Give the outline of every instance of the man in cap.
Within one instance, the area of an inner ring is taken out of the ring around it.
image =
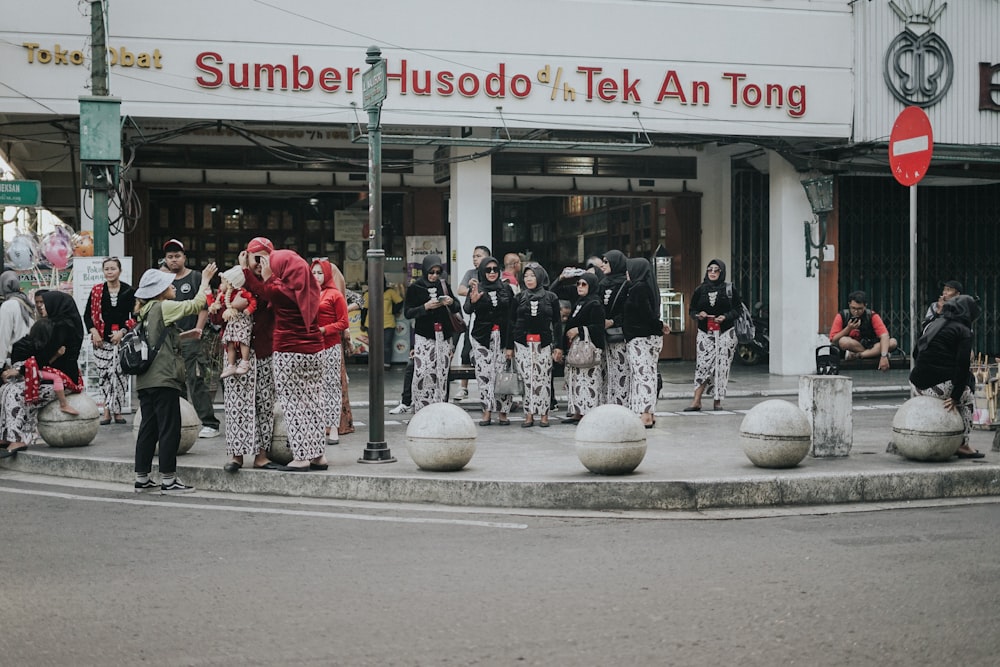
[[[202,428],[199,433],[199,438],[214,438],[220,434],[220,422],[215,415],[212,397],[205,379],[207,375],[209,366],[202,349],[201,337],[208,315],[207,310],[203,309],[196,315],[189,315],[177,320],[176,325],[181,332],[185,332],[181,345],[186,371],[187,396],[194,407],[202,423]],[[197,296],[202,279],[202,273],[186,267],[186,255],[183,243],[176,239],[170,239],[163,245],[164,257],[163,271],[173,274],[174,300],[181,301],[193,299]]]
[[[963,285],[959,282],[955,280],[948,280],[940,283],[941,293],[937,301],[931,303],[928,308],[922,323],[922,329],[926,327],[929,323],[938,317],[941,313],[943,305],[948,300],[957,296],[963,292]]]

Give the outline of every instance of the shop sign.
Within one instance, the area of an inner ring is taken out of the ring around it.
[[[940,101],[951,87],[954,71],[954,63],[951,51],[944,39],[933,31],[933,25],[947,6],[947,2],[931,12],[915,11],[904,12],[894,1],[890,1],[889,6],[905,24],[903,32],[896,36],[888,46],[884,59],[883,74],[886,85],[894,97],[904,104],[926,108]]]

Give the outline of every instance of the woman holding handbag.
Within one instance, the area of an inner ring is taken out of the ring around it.
[[[605,344],[606,392],[605,403],[629,407],[629,366],[623,328],[622,312],[629,287],[626,275],[626,263],[627,259],[623,253],[617,250],[609,250],[604,255],[603,276],[599,284],[599,295],[605,311],[606,346]]]
[[[584,273],[577,278],[576,287],[578,299],[565,326],[565,335],[555,352],[556,362],[561,361],[566,350],[566,369],[569,400],[569,414],[561,423],[576,425],[588,411],[603,403],[605,394],[601,359],[605,345],[605,316],[604,307],[598,294],[598,279],[593,273]],[[593,354],[593,359],[584,359],[583,364],[592,363],[588,366],[580,365],[572,358],[577,350],[590,345],[595,349],[585,351]]]
[[[499,412],[499,425],[510,425],[508,417],[513,401],[513,395],[508,394],[500,395],[495,392],[495,382],[497,374],[503,368],[506,358],[502,351],[509,325],[511,305],[514,297],[511,288],[500,280],[500,263],[495,257],[484,257],[477,268],[477,277],[469,280],[467,297],[463,309],[466,313],[475,315],[470,337],[480,400],[483,407],[481,426],[491,426],[493,410]]]
[[[549,427],[548,413],[551,403],[551,389],[553,325],[559,322],[560,315],[559,300],[557,295],[547,290],[548,274],[538,263],[529,263],[523,270],[521,277],[522,288],[512,312],[506,354],[507,359],[513,358],[524,383],[523,393],[525,418],[522,428],[535,426],[534,417],[539,417],[541,427]]]
[[[654,413],[657,397],[657,370],[659,355],[662,348],[664,334],[669,333],[669,327],[665,327],[659,317],[659,305],[658,292],[651,263],[646,258],[630,258],[627,262],[627,274],[630,286],[623,310],[623,327],[626,339],[627,352],[630,368],[630,409],[638,415],[646,429],[653,428],[655,421]]]
[[[413,349],[414,371],[412,386],[412,404],[414,413],[432,403],[445,402],[449,369],[454,351],[452,313],[458,311],[458,305],[446,289],[442,258],[436,255],[426,255],[423,260],[423,273],[407,289],[404,310],[405,316],[413,321],[414,340]]]

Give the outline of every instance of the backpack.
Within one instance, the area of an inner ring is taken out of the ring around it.
[[[746,305],[741,301],[734,309],[737,313],[737,318],[734,324],[734,328],[738,342],[745,344],[753,342],[755,335],[755,326],[750,312]],[[732,283],[726,283],[727,296],[731,301],[733,297]]]
[[[125,334],[120,343],[118,352],[121,372],[128,375],[141,375],[147,372],[151,366],[168,333],[168,329],[165,325],[159,340],[155,346],[151,348],[148,343],[145,318],[132,329]]]

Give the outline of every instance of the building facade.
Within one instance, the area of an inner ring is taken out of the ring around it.
[[[360,9],[313,1],[214,3],[180,1],[166,5],[144,1],[111,6],[107,21],[110,94],[121,99],[123,163],[111,252],[133,255],[137,272],[154,262],[164,239],[183,236],[193,263],[231,263],[248,239],[261,233],[305,256],[327,255],[363,280],[368,158],[362,84],[366,52],[374,44],[387,61],[387,98],[383,105],[383,236],[388,255],[402,258],[409,237],[446,235],[452,276],[465,273],[477,244],[538,259],[552,271],[612,248],[649,256],[659,247],[671,256],[673,289],[690,296],[710,258],[722,258],[747,301],[766,301],[771,312],[772,373],[797,374],[811,369],[816,336],[852,287],[895,290],[908,242],[893,231],[854,238],[865,226],[892,229],[902,217],[884,155],[892,120],[903,107],[882,76],[886,51],[904,28],[898,6],[919,3],[765,0],[542,2],[375,1]],[[54,0],[8,9],[0,33],[4,84],[0,89],[0,148],[27,178],[43,180],[43,203],[78,228],[89,223],[78,162],[80,98],[91,94],[90,18]],[[998,25],[996,0],[969,0],[936,16],[936,28],[960,58],[950,92],[926,107],[936,126],[963,112],[945,138],[966,153],[997,149],[997,112],[967,109],[964,100],[987,73],[987,99],[1000,103],[996,71],[975,67],[970,79],[966,60],[997,64],[999,46],[985,25]],[[802,225],[814,217],[800,181],[821,174],[837,175],[837,207],[829,217],[827,248],[818,270],[807,276]],[[961,183],[931,167],[943,190],[990,188],[993,156],[972,161],[974,174]],[[694,328],[690,325],[667,340],[666,357],[694,357]],[[881,203],[877,218],[866,206]]]

